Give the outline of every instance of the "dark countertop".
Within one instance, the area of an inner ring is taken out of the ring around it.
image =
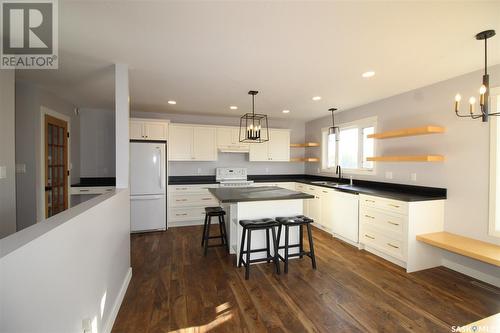
[[[277,187],[254,187],[232,188],[210,188],[209,191],[219,200],[224,203],[248,202],[251,201],[267,201],[282,200],[305,199],[311,199],[315,196],[300,192]]]
[[[114,177],[82,177],[81,179],[80,177],[80,182],[75,184],[72,184],[71,187],[109,187],[116,186],[116,178]]]
[[[447,190],[443,188],[428,187],[411,185],[359,180],[353,180],[353,186],[348,186],[349,180],[345,179],[338,180],[337,178],[312,175],[296,174],[288,175],[249,175],[248,179],[257,183],[262,182],[271,182],[275,183],[282,182],[297,182],[317,186],[336,189],[340,191],[357,194],[364,194],[382,197],[397,200],[409,202],[447,199]],[[169,185],[206,184],[216,184],[215,176],[171,176],[169,179]],[[341,186],[335,186],[313,183],[318,181],[324,181],[341,183]]]

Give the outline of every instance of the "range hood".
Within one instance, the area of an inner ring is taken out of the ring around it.
[[[225,146],[219,146],[218,148],[219,152],[226,153],[249,153],[249,145],[227,145]]]

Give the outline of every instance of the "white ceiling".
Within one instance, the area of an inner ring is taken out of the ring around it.
[[[113,62],[130,64],[131,106],[133,110],[164,112],[236,115],[249,111],[250,101],[247,90],[255,89],[261,91],[256,100],[257,111],[280,117],[311,119],[326,115],[329,107],[347,109],[479,69],[483,66],[483,44],[473,39],[476,32],[495,28],[498,35],[490,41],[489,61],[491,65],[500,63],[500,2],[381,2],[245,1],[222,2],[202,1],[61,1],[59,5],[60,15],[60,69],[53,71],[19,71],[18,78],[40,84],[82,107],[113,108]],[[368,70],[376,70],[376,77],[364,80],[360,75]],[[313,102],[311,98],[316,95],[323,96],[321,101]],[[177,105],[166,104],[169,99],[177,100]],[[239,105],[239,110],[229,110],[230,105]],[[282,109],[292,110],[287,116],[281,113]]]

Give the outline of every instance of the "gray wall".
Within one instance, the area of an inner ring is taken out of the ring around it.
[[[80,177],[115,177],[115,114],[114,110],[97,109],[80,109],[79,115],[80,121]]]
[[[248,154],[230,153],[219,153],[217,162],[169,162],[169,176],[192,175],[214,175],[216,167],[247,167],[249,174],[300,174],[304,173],[304,163],[278,162],[248,162]],[[183,123],[232,126],[239,126],[239,117],[212,116],[173,114],[141,112],[132,112],[132,117],[164,119],[168,119],[173,123]],[[304,142],[305,134],[304,121],[281,119],[269,119],[269,126],[272,128],[286,128],[291,129],[291,143],[297,143]],[[304,149],[292,149],[291,153],[291,157],[304,155]]]
[[[376,155],[409,154],[429,153],[445,155],[445,163],[376,163],[376,174],[372,176],[354,176],[355,178],[441,187],[448,188],[448,197],[445,208],[445,230],[454,233],[493,243],[500,244],[500,239],[488,235],[489,158],[489,125],[478,120],[462,119],[455,116],[453,109],[454,96],[459,91],[465,101],[462,107],[464,111],[469,96],[477,96],[483,73],[478,71],[402,94],[339,113],[337,118],[339,123],[347,122],[372,116],[378,116],[378,131],[432,124],[446,126],[446,134],[380,140],[376,140]],[[330,126],[330,117],[326,117],[306,123],[306,138],[313,141],[320,140],[320,129]],[[490,68],[491,87],[500,86],[500,65]],[[315,163],[307,166],[306,170],[307,174],[317,174],[320,163]],[[417,182],[410,182],[410,173],[417,173]],[[391,181],[385,178],[385,172],[392,172],[394,177]],[[491,273],[492,269],[487,264],[484,268]],[[314,151],[319,158],[320,149]],[[500,275],[498,269],[495,274]]]
[[[16,231],[16,205],[15,182],[15,131],[14,127],[15,123],[15,74],[13,70],[0,70],[0,167],[6,167],[6,179],[0,179],[0,239]]]
[[[373,116],[378,116],[377,131],[382,131],[431,124],[446,126],[446,134],[380,140],[376,140],[376,155],[411,154],[429,153],[445,155],[445,163],[376,163],[376,174],[372,176],[354,176],[364,179],[431,186],[448,188],[449,194],[446,212],[446,230],[493,242],[500,242],[497,238],[487,236],[488,206],[489,138],[489,126],[479,120],[461,119],[456,117],[453,110],[454,95],[459,91],[466,101],[469,96],[476,96],[481,79],[482,72],[475,72],[342,112],[336,117],[339,123],[352,121]],[[330,126],[331,120],[329,116],[306,123],[306,140],[320,140],[320,129]],[[491,87],[500,86],[500,65],[491,68]],[[307,165],[306,172],[310,174],[318,174],[319,162]],[[410,173],[417,173],[417,182],[410,182]],[[384,174],[389,171],[393,173],[393,180],[386,179]],[[313,152],[319,157],[320,148]],[[462,109],[466,107],[464,101]]]
[[[37,217],[37,205],[40,206],[40,202],[43,192],[40,186],[41,182],[40,170],[43,156],[40,150],[41,134],[41,106],[70,117],[71,136],[70,151],[72,168],[71,173],[71,182],[78,182],[80,175],[79,117],[74,114],[74,105],[32,84],[24,82],[16,82],[16,164],[26,164],[26,172],[16,174],[17,213],[17,229],[21,230],[43,219],[42,217],[43,207],[39,207],[39,213]]]

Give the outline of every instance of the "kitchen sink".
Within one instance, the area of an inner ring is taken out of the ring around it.
[[[340,184],[335,182],[325,181],[312,181],[311,184],[319,185],[334,186],[339,186]]]

